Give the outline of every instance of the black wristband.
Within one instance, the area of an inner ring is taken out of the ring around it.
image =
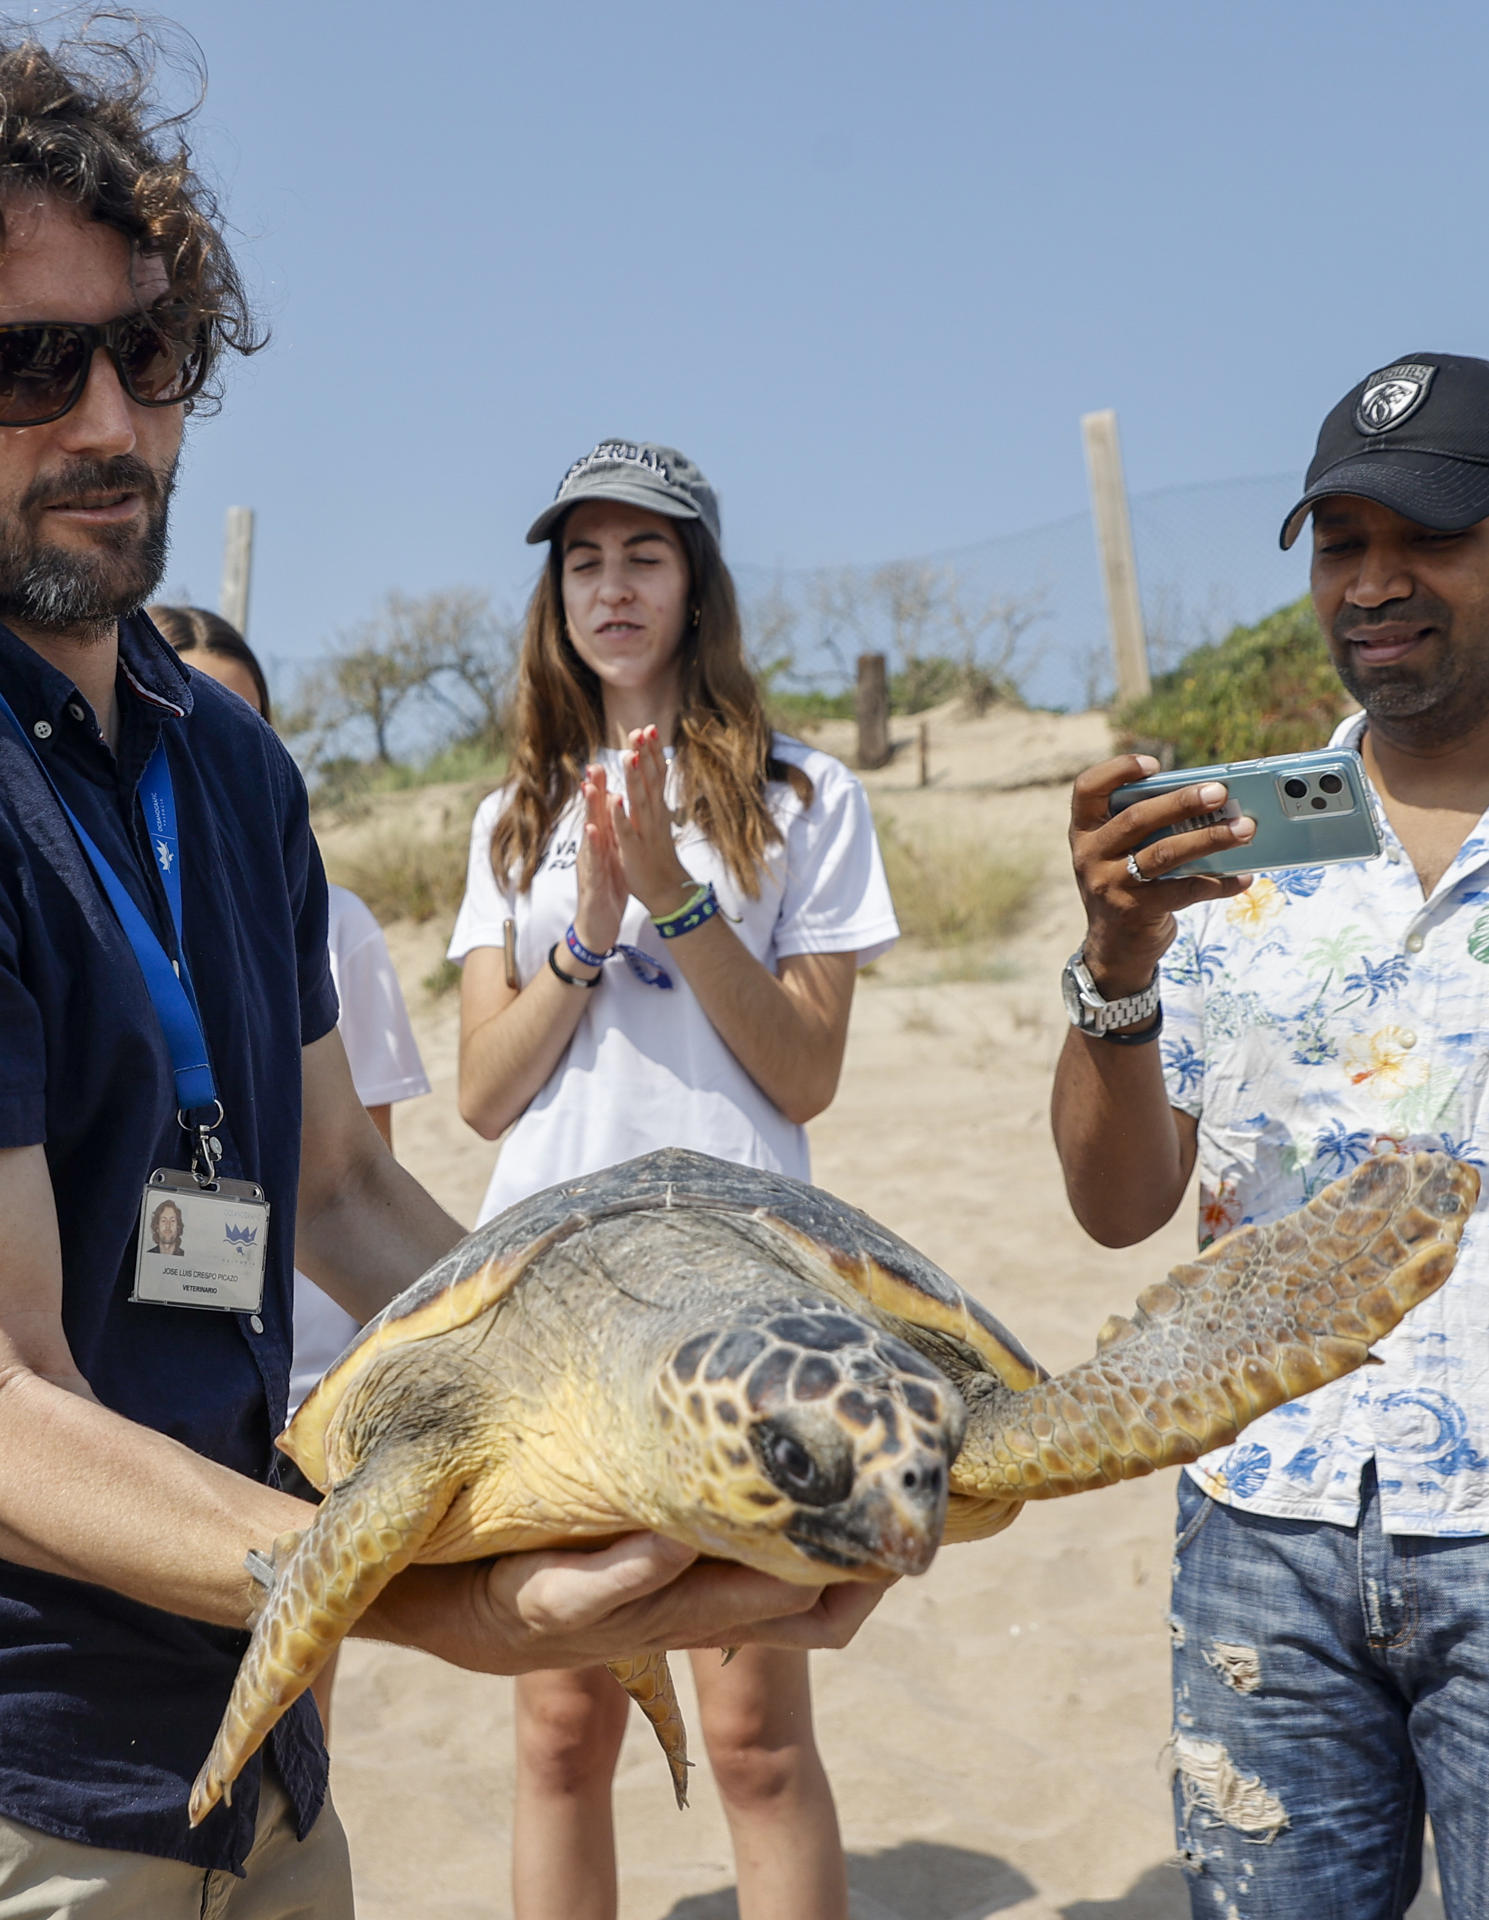
[[[1163,1029],[1163,1013],[1161,1004],[1151,1024],[1134,1032],[1110,1031],[1091,1036],[1110,1043],[1125,1046],[1138,1046],[1147,1044],[1157,1039]]]
[[[548,966],[552,973],[566,986],[588,990],[595,988],[599,983],[602,976],[597,972],[591,979],[570,975],[559,967],[556,957],[559,943],[555,942],[548,952]]]

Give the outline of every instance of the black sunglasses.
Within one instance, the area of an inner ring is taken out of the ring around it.
[[[0,428],[42,425],[62,417],[78,402],[87,382],[95,350],[106,350],[128,398],[143,406],[168,406],[187,401],[201,389],[211,362],[205,328],[191,325],[177,308],[159,308],[120,316],[101,325],[70,322],[26,322],[0,325]]]

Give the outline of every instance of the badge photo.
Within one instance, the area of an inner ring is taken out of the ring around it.
[[[262,1307],[269,1210],[261,1189],[251,1182],[222,1179],[204,1190],[189,1173],[166,1168],[153,1173],[142,1196],[133,1300],[152,1304],[255,1313]]]

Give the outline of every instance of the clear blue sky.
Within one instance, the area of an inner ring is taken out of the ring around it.
[[[1086,501],[1078,415],[1117,407],[1132,490],[1303,468],[1321,415],[1354,379],[1407,350],[1489,351],[1484,107],[1489,11],[1484,5],[1184,0],[711,0],[567,0],[561,5],[178,0],[171,12],[202,44],[211,85],[195,144],[225,195],[274,344],[234,376],[224,414],[192,428],[169,580],[216,604],[223,509],[251,503],[260,527],[251,638],[268,655],[304,659],[386,593],[471,583],[515,602],[533,573],[521,534],[572,458],[607,433],[682,445],[719,485],[729,557],[763,566],[872,562],[971,542],[1076,512]]]

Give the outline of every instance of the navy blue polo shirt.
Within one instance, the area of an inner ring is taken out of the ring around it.
[[[272,1207],[261,1316],[131,1303],[141,1191],[153,1168],[187,1165],[166,1047],[137,962],[54,795],[12,726],[0,719],[0,1147],[45,1143],[61,1233],[65,1331],[80,1370],[103,1405],[253,1479],[272,1478],[289,1377],[294,1227],[301,1121],[301,1048],[332,1029],[338,1012],[327,959],[325,885],[299,773],[275,735],[239,697],[188,671],[142,615],[120,626],[120,740],[117,760],[72,681],[0,627],[0,686],[53,779],[172,954],[176,940],[136,793],[155,742],[163,737],[178,810],[184,942],[223,1107],[223,1173],[259,1182]],[[105,1590],[0,1561],[0,1813],[60,1837],[239,1871],[252,1842],[259,1788],[258,1760],[198,1830],[187,1827],[187,1792],[214,1736],[247,1635],[153,1610]],[[324,1798],[327,1758],[308,1694],[277,1726],[271,1749],[306,1833]]]

